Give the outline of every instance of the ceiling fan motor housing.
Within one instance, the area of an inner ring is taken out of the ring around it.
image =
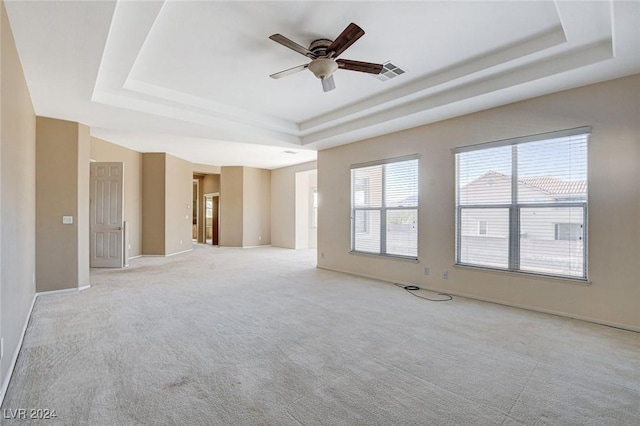
[[[317,57],[308,65],[308,69],[319,79],[324,79],[329,77],[338,69],[338,65],[334,60],[327,57],[328,55],[327,48],[331,45],[332,41],[327,39],[317,39],[310,43],[309,50]]]
[[[325,39],[317,39],[312,41],[308,49],[318,58],[327,56],[327,49],[331,44],[333,40]]]

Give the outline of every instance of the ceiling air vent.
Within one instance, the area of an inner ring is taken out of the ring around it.
[[[388,61],[383,64],[383,68],[380,74],[373,76],[381,81],[386,81],[405,73],[406,71],[394,64]]]

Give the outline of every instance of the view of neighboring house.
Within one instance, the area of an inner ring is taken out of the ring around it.
[[[587,199],[587,184],[585,180],[569,181],[547,176],[523,177],[518,179],[517,190],[517,200],[511,200],[512,188],[511,177],[495,171],[489,171],[461,187],[458,195],[461,215],[459,234],[462,242],[461,261],[468,264],[491,265],[500,268],[507,268],[509,263],[509,209],[516,208],[520,218],[519,240],[520,248],[520,267],[524,270],[543,273],[561,273],[567,275],[579,275],[584,267],[583,247],[584,243],[585,208],[582,204]]]

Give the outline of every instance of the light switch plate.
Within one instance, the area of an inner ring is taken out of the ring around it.
[[[73,216],[63,216],[62,221],[63,224],[73,224]]]

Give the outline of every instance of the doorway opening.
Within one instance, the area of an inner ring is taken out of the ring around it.
[[[317,248],[318,208],[319,197],[317,183],[317,170],[309,170],[307,171],[297,172],[295,176],[295,248],[300,249]]]
[[[196,244],[198,241],[199,217],[200,208],[199,207],[199,179],[193,179],[193,185],[192,208],[192,241]]]
[[[220,210],[219,193],[210,193],[208,194],[204,194],[204,232],[203,239],[206,244],[219,245],[219,212]]]

